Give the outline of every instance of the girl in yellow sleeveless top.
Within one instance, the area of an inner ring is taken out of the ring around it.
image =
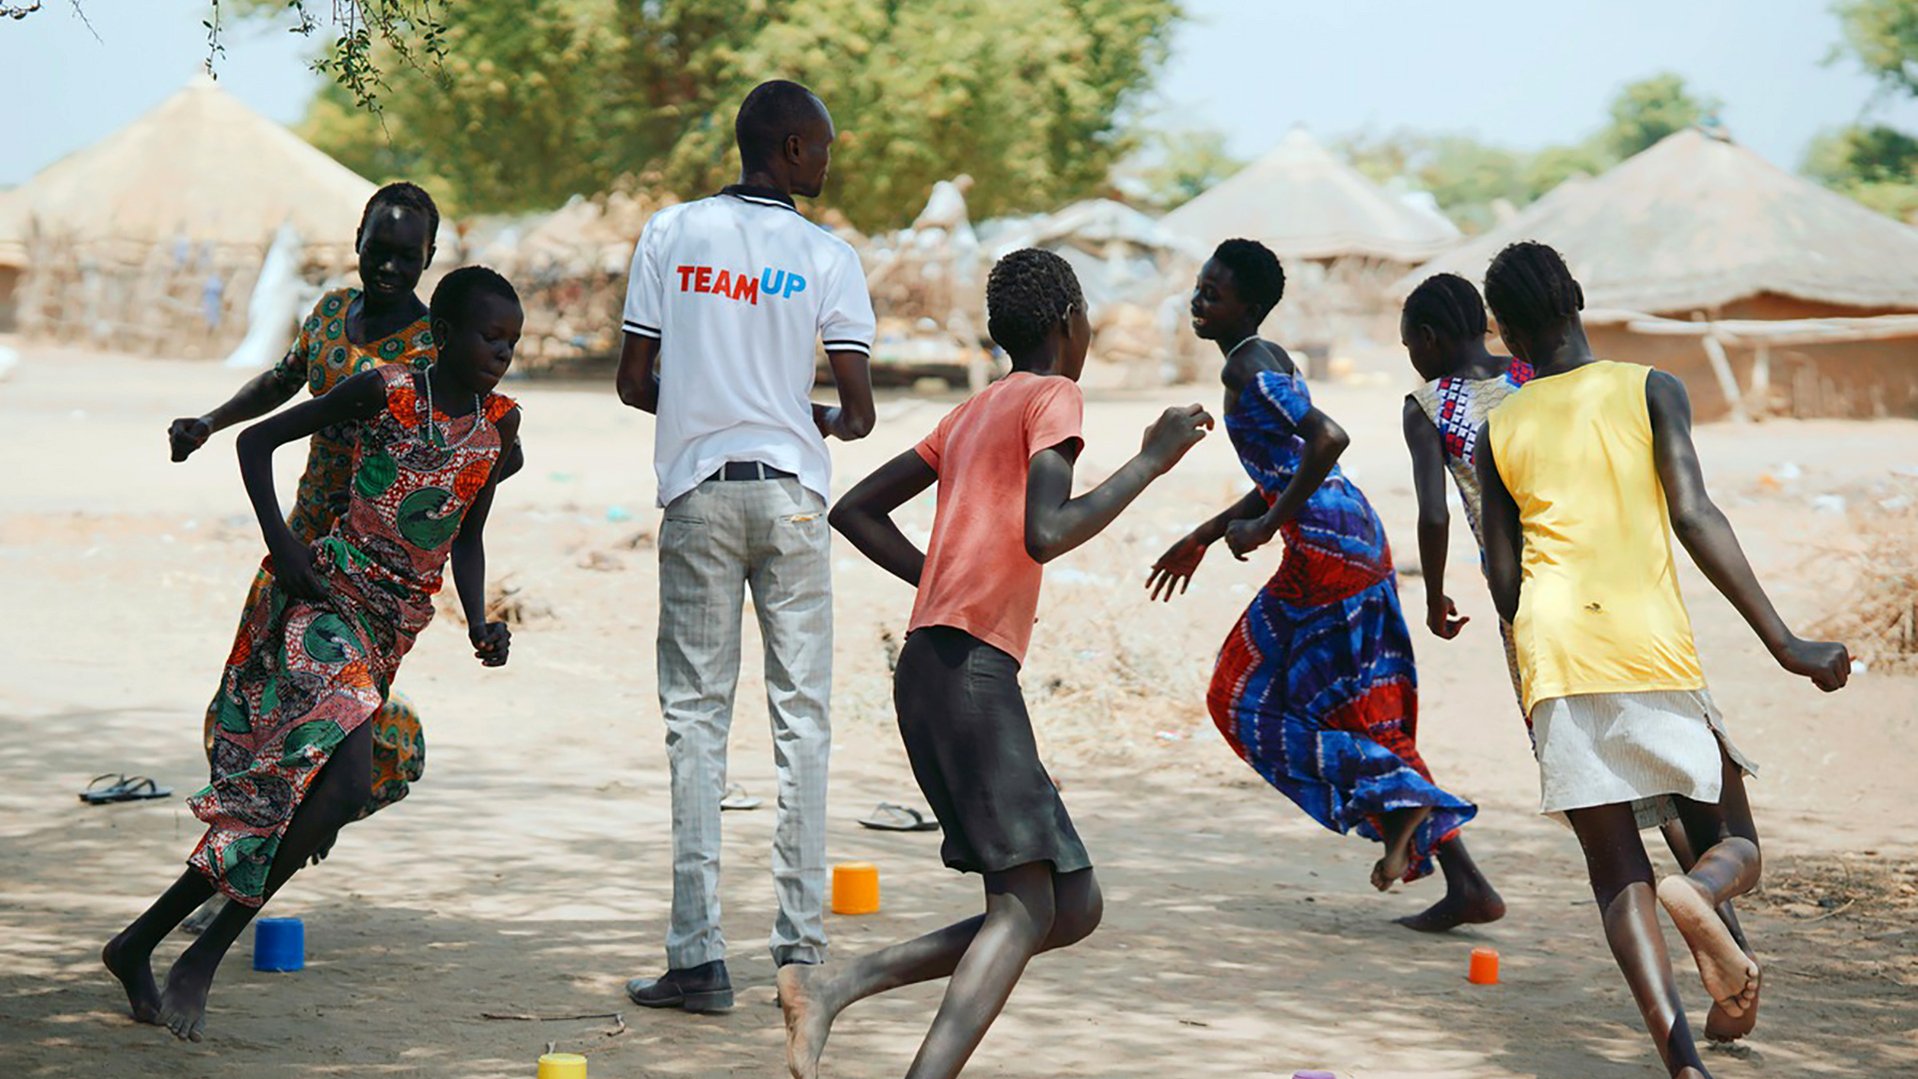
[[[1690,405],[1681,381],[1647,367],[1595,360],[1579,319],[1583,293],[1556,251],[1537,243],[1520,243],[1501,251],[1486,274],[1486,295],[1508,348],[1535,369],[1535,379],[1493,411],[1478,440],[1487,572],[1499,614],[1512,625],[1524,704],[1533,725],[1545,813],[1564,813],[1583,847],[1607,938],[1671,1076],[1708,1079],[1682,1008],[1656,916],[1656,898],[1688,942],[1721,1024],[1735,1027],[1755,1014],[1760,970],[1718,909],[1757,884],[1761,859],[1743,780],[1751,767],[1729,742],[1705,687],[1670,548],[1672,531],[1713,584],[1733,603],[1784,669],[1830,692],[1845,685],[1851,664],[1843,644],[1800,640],[1779,617],[1756,579],[1727,521],[1707,495],[1690,433]],[[1671,815],[1680,820],[1697,856],[1683,873],[1657,882],[1637,830]]]

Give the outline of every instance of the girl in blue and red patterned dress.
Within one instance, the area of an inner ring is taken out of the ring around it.
[[[1209,545],[1223,538],[1238,559],[1280,537],[1286,553],[1276,574],[1253,601],[1221,648],[1207,705],[1227,743],[1270,783],[1328,829],[1357,833],[1385,845],[1370,877],[1379,890],[1428,875],[1436,859],[1447,880],[1446,896],[1426,911],[1398,920],[1412,929],[1435,931],[1502,918],[1503,902],[1472,861],[1457,833],[1478,812],[1473,804],[1436,786],[1416,747],[1417,694],[1412,652],[1383,526],[1367,500],[1336,466],[1350,438],[1337,424],[1313,406],[1305,382],[1284,350],[1258,338],[1258,327],[1283,296],[1284,273],[1272,251],[1251,240],[1229,240],[1202,267],[1191,302],[1194,331],[1224,353],[1225,427],[1255,487],[1243,499],[1181,539],[1155,563],[1147,585],[1155,599],[1184,591]]]
[[[508,448],[516,444],[520,415],[513,401],[493,391],[511,362],[524,317],[511,285],[493,271],[471,266],[448,274],[434,293],[430,311],[439,358],[428,370],[385,363],[345,379],[330,392],[250,426],[237,440],[242,476],[266,542],[269,575],[243,618],[213,702],[212,782],[187,802],[207,828],[180,878],[102,951],[103,962],[125,988],[135,1020],[168,1026],[181,1039],[201,1040],[208,991],[227,949],[284,883],[365,809],[373,795],[374,716],[383,705],[401,662],[434,613],[433,601],[449,563],[477,658],[488,667],[506,663],[511,638],[505,624],[485,622],[483,531]],[[272,455],[277,447],[349,423],[357,429],[343,509],[315,543],[283,519],[274,489]],[[158,942],[216,890],[230,900],[172,966],[162,991],[151,974],[150,955]]]

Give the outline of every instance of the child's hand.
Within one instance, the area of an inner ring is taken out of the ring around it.
[[[1201,405],[1195,404],[1189,406],[1168,408],[1146,431],[1142,439],[1141,455],[1151,460],[1161,475],[1167,472],[1195,445],[1205,437],[1205,432],[1214,426],[1214,421]]]
[[[1168,603],[1175,593],[1184,594],[1209,545],[1190,533],[1175,543],[1153,566],[1147,582],[1151,601],[1164,600]]]
[[[173,421],[168,430],[168,436],[172,461],[177,463],[185,460],[194,452],[205,445],[211,434],[210,426],[204,417],[194,418],[183,417]]]
[[[270,551],[274,579],[279,587],[291,597],[312,602],[324,601],[329,595],[329,589],[323,576],[318,572],[311,550],[295,542],[290,542]]]
[[[1248,554],[1270,542],[1277,533],[1277,523],[1268,523],[1264,517],[1249,520],[1243,519],[1233,521],[1228,525],[1225,538],[1236,559],[1246,562]]]
[[[1787,672],[1809,678],[1821,691],[1832,692],[1845,686],[1851,672],[1851,660],[1846,646],[1838,642],[1808,641],[1792,636],[1775,658]]]
[[[510,630],[504,622],[488,622],[469,632],[469,640],[474,645],[476,657],[487,667],[499,667],[505,665],[509,655],[511,636]]]
[[[1455,638],[1470,619],[1459,615],[1454,602],[1447,596],[1440,594],[1427,599],[1427,624],[1431,632],[1442,639],[1450,640]]]

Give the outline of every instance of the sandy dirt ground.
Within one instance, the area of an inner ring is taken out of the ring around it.
[[[298,974],[255,974],[243,940],[215,986],[205,1043],[134,1024],[96,957],[101,944],[173,879],[199,828],[178,799],[90,809],[73,796],[97,772],[149,773],[183,796],[204,780],[199,724],[262,546],[238,481],[229,432],[185,466],[167,463],[162,430],[172,417],[211,407],[241,379],[215,366],[26,348],[0,395],[0,1020],[0,1076],[529,1076],[548,1041],[589,1056],[594,1079],[783,1075],[769,956],[771,809],[727,814],[724,904],[740,1007],[719,1018],[643,1012],[621,994],[626,977],[657,970],[670,888],[667,775],[653,681],[655,593],[650,421],[598,386],[519,385],[530,467],[502,492],[488,537],[491,569],[522,615],[510,667],[482,671],[450,619],[427,630],[398,680],[425,714],[430,765],[409,801],[346,832],[329,862],[296,878],[271,910],[305,919],[309,967]],[[1512,910],[1502,924],[1425,937],[1390,924],[1438,897],[1435,879],[1379,896],[1365,883],[1374,847],[1320,830],[1237,761],[1211,729],[1202,698],[1214,649],[1278,558],[1276,547],[1241,565],[1216,550],[1186,597],[1150,608],[1141,587],[1150,561],[1186,527],[1230,502],[1244,483],[1223,435],[1208,440],[1105,535],[1053,565],[1025,682],[1042,741],[1107,889],[1106,925],[1084,945],[1036,961],[967,1074],[1006,1077],[1286,1076],[1309,1067],[1360,1077],[1621,1079],[1662,1074],[1604,945],[1573,837],[1536,813],[1536,777],[1461,516],[1455,514],[1453,593],[1474,622],[1451,644],[1418,630],[1425,754],[1441,782],[1483,807],[1467,836]],[[1918,756],[1917,678],[1878,667],[1829,698],[1777,671],[1727,604],[1686,563],[1685,582],[1708,672],[1735,739],[1764,769],[1751,789],[1767,844],[1764,888],[1743,904],[1767,969],[1761,1026],[1747,1045],[1709,1058],[1720,1079],[1918,1075],[1918,864],[1910,781]],[[841,957],[977,912],[977,883],[942,869],[935,835],[871,833],[854,822],[880,800],[917,802],[890,713],[887,661],[908,616],[909,593],[841,544],[836,556],[837,667],[830,856],[882,867],[884,911],[828,923]],[[1698,432],[1709,478],[1786,617],[1801,625],[1831,613],[1858,587],[1844,560],[1848,519],[1825,494],[1857,507],[1895,496],[1918,461],[1918,422],[1782,422]],[[1393,376],[1318,389],[1319,403],[1354,433],[1346,467],[1379,506],[1408,566],[1414,518]],[[825,1056],[828,1076],[900,1075],[942,990],[933,984],[860,1005],[843,1017]],[[1219,397],[1207,388],[1091,393],[1082,483],[1119,466],[1161,406]],[[891,397],[872,439],[834,449],[839,490],[923,434],[952,401]],[[738,694],[732,777],[771,802],[772,764],[761,682],[750,658]],[[1503,985],[1467,984],[1467,953],[1486,944],[1503,953]],[[1678,937],[1668,933],[1694,1023],[1708,1004]],[[923,536],[930,496],[905,512]],[[285,498],[300,455],[281,461]]]

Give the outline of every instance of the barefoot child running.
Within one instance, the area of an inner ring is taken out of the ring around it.
[[[1545,813],[1565,814],[1583,849],[1606,936],[1670,1075],[1707,1077],[1684,1014],[1653,903],[1662,904],[1691,949],[1707,991],[1726,1016],[1738,1020],[1756,1007],[1760,972],[1714,908],[1756,885],[1761,856],[1743,781],[1751,768],[1729,741],[1706,688],[1670,550],[1673,532],[1714,586],[1731,601],[1782,667],[1829,692],[1845,685],[1851,665],[1843,644],[1801,640],[1787,628],[1760,587],[1728,523],[1706,491],[1691,436],[1689,400],[1679,379],[1647,367],[1595,359],[1581,324],[1582,292],[1556,251],[1538,243],[1519,243],[1498,254],[1487,273],[1486,294],[1506,345],[1536,370],[1534,380],[1492,412],[1478,439],[1487,571],[1499,615],[1513,626],[1524,700],[1533,727]],[[1675,816],[1683,821],[1697,856],[1687,871],[1656,882],[1638,831]]]
[[[432,262],[440,213],[426,190],[401,181],[381,187],[367,202],[356,235],[357,267],[362,287],[330,291],[319,299],[287,354],[276,366],[250,380],[227,401],[203,416],[174,419],[168,432],[172,460],[185,461],[217,431],[274,411],[304,388],[318,398],[357,373],[388,363],[422,369],[433,361],[433,340],[427,308],[415,295],[421,276]],[[303,544],[311,544],[327,533],[347,500],[356,429],[351,423],[315,431],[286,525]],[[373,794],[363,816],[403,799],[423,773],[425,746],[418,713],[397,691],[382,704],[372,723]],[[204,927],[224,900],[218,896],[182,926],[189,933]],[[264,568],[257,572],[242,609],[251,612],[271,577]],[[211,765],[217,716],[211,707],[204,719],[203,734]],[[513,474],[519,459],[514,456],[501,476]]]
[[[502,448],[515,444],[520,418],[514,402],[492,391],[510,364],[523,316],[510,284],[491,270],[471,266],[449,274],[434,293],[431,315],[440,358],[426,371],[389,363],[350,377],[329,393],[256,424],[238,439],[242,476],[267,543],[269,576],[243,620],[214,700],[213,780],[187,804],[209,828],[188,859],[189,868],[149,909],[107,944],[102,959],[126,989],[135,1020],[166,1025],[179,1037],[201,1040],[208,991],[224,954],[264,904],[340,827],[363,814],[373,793],[373,723],[401,661],[427,623],[449,559],[476,656],[488,667],[505,664],[511,637],[504,624],[485,622],[483,531],[501,469]],[[278,446],[347,424],[358,426],[344,507],[322,538],[310,545],[282,518],[273,488],[272,453]],[[149,959],[156,944],[215,890],[231,900],[172,966],[163,991],[155,985]]]
[[[1100,920],[1102,899],[1089,857],[1040,761],[1018,682],[1040,592],[1042,565],[1091,539],[1204,436],[1212,421],[1198,405],[1169,409],[1147,430],[1141,452],[1097,488],[1071,498],[1074,464],[1082,448],[1080,375],[1091,335],[1085,303],[1071,268],[1055,254],[1027,248],[1000,259],[987,281],[989,333],[1011,358],[1014,372],[949,413],[925,440],[864,479],[832,510],[831,524],[873,561],[918,589],[893,685],[899,726],[918,784],[945,832],[942,855],[947,866],[984,877],[985,914],[840,965],[783,967],[778,974],[792,1076],[812,1079],[835,1015],[857,1000],[902,986],[949,976],[947,992],[907,1076],[911,1079],[948,1079],[959,1074],[1035,954],[1075,943],[1091,933]],[[938,507],[926,552],[919,552],[888,515],[936,482]]]
[[[1240,501],[1182,538],[1154,564],[1147,585],[1156,600],[1185,590],[1209,546],[1223,538],[1238,559],[1278,537],[1284,541],[1284,560],[1221,647],[1208,697],[1209,710],[1228,744],[1264,778],[1322,825],[1341,834],[1354,830],[1386,847],[1370,878],[1379,891],[1430,874],[1435,856],[1446,877],[1446,895],[1426,910],[1397,920],[1416,931],[1438,931],[1502,918],[1504,903],[1474,864],[1458,832],[1477,813],[1476,806],[1436,786],[1416,747],[1417,694],[1412,652],[1383,525],[1364,496],[1336,467],[1349,436],[1313,404],[1305,383],[1285,351],[1258,338],[1259,326],[1283,296],[1284,274],[1274,253],[1252,240],[1228,240],[1202,268],[1191,302],[1194,331],[1224,353],[1225,426],[1254,487]]]
[[[1444,585],[1450,520],[1444,486],[1448,470],[1458,492],[1483,563],[1482,495],[1477,470],[1479,432],[1490,412],[1533,377],[1531,365],[1522,360],[1492,355],[1484,343],[1487,327],[1484,304],[1475,286],[1454,274],[1438,274],[1420,284],[1405,301],[1400,336],[1415,370],[1429,381],[1406,398],[1403,429],[1413,463],[1415,490],[1419,507],[1418,534],[1422,575],[1426,588],[1428,629],[1442,639],[1454,639],[1469,620],[1460,616]],[[1756,1020],[1756,1006],[1733,1018],[1714,1003],[1705,1023],[1706,1035],[1717,1041],[1733,1041],[1750,1032]],[[1666,821],[1662,833],[1682,868],[1689,871],[1697,856],[1681,819]],[[1509,624],[1500,618],[1500,632],[1511,680],[1530,736],[1530,719],[1524,712],[1518,662]],[[1743,948],[1746,942],[1730,901],[1720,905],[1720,916]],[[1698,849],[1711,846],[1716,838],[1704,836]]]

